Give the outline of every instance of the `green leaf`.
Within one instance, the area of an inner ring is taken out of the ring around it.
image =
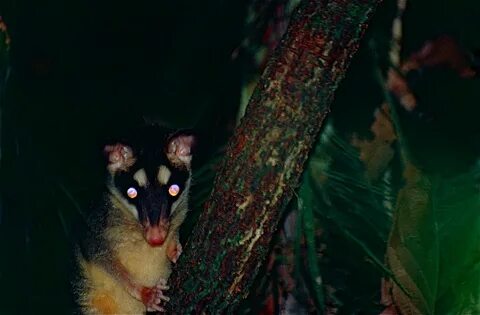
[[[302,217],[302,223],[306,241],[307,249],[307,255],[308,271],[312,280],[311,282],[313,289],[313,299],[317,309],[323,311],[325,307],[322,279],[319,266],[319,261],[317,253],[317,247],[315,237],[315,223],[313,211],[314,200],[315,200],[313,192],[309,185],[301,185],[299,192],[300,198],[298,198],[298,208]]]
[[[393,226],[387,251],[387,260],[396,280],[408,291],[409,297],[394,284],[392,291],[393,301],[402,314],[480,314],[480,218],[479,214],[480,204],[478,185],[474,171],[452,178],[426,175],[408,163],[405,172],[406,186],[399,191]]]
[[[362,312],[367,314],[380,312],[377,301],[380,301],[379,290],[382,275],[389,275],[390,272],[383,263],[388,235],[391,224],[391,197],[392,185],[390,171],[384,169],[382,176],[375,181],[370,180],[365,164],[360,158],[360,151],[337,132],[330,121],[326,126],[308,163],[298,194],[299,208],[302,219],[302,233],[305,237],[306,249],[306,275],[303,279],[310,289],[310,295],[317,305],[335,305],[343,315]],[[319,285],[320,278],[323,289]]]

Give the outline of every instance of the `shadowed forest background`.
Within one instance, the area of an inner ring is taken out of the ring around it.
[[[173,128],[194,128],[200,137],[194,163],[194,184],[191,198],[192,212],[182,230],[184,243],[210,190],[229,137],[268,57],[283,34],[296,1],[184,1],[122,4],[110,1],[52,1],[41,3],[28,0],[1,0],[0,15],[7,26],[11,42],[8,63],[0,64],[1,155],[0,236],[0,314],[69,314],[72,304],[68,290],[70,255],[76,232],[105,181],[105,167],[102,149],[105,144],[145,123],[155,122]],[[397,1],[385,0],[378,8],[350,68],[337,91],[331,112],[306,166],[303,180],[282,220],[269,257],[239,312],[246,314],[273,314],[293,309],[290,313],[377,314],[395,304],[391,310],[406,315],[405,305],[421,314],[480,314],[480,271],[478,206],[480,82],[476,77],[465,78],[447,66],[421,67],[401,74],[410,87],[408,93],[397,93],[388,80],[388,68],[399,69],[429,41],[447,35],[470,57],[480,50],[480,4],[476,1],[409,1],[402,19],[400,65],[392,65],[390,58],[393,20],[397,14]],[[407,94],[415,98],[415,110],[407,110],[401,98]]]

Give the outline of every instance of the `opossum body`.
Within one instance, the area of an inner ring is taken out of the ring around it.
[[[131,143],[118,143],[104,147],[108,162],[107,168],[109,175],[102,201],[89,218],[87,223],[88,228],[76,252],[79,274],[74,284],[74,292],[82,313],[87,314],[140,314],[149,311],[163,311],[162,304],[169,300],[163,293],[168,289],[166,282],[171,272],[171,262],[176,262],[181,252],[181,247],[178,237],[178,231],[188,211],[188,194],[191,178],[190,162],[193,136],[183,133],[159,136],[160,142],[153,141],[139,144]]]

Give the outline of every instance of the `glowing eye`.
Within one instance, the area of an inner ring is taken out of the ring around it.
[[[132,187],[127,190],[127,195],[132,199],[134,199],[137,195],[137,190],[134,188]]]
[[[169,187],[168,191],[171,196],[175,196],[178,195],[178,194],[180,190],[179,186],[175,184],[174,184]]]

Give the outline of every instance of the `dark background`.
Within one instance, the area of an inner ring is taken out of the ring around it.
[[[3,198],[0,210],[1,259],[0,264],[0,313],[37,314],[67,313],[70,306],[68,291],[69,253],[76,228],[82,221],[82,214],[88,213],[88,205],[103,184],[104,166],[102,150],[104,144],[134,129],[145,121],[154,121],[173,128],[194,128],[202,137],[196,163],[200,163],[225,142],[232,128],[240,93],[239,61],[232,60],[232,54],[241,41],[245,4],[239,1],[154,1],[141,3],[105,1],[17,1],[1,0],[0,13],[8,25],[12,40],[11,59],[12,71],[2,112],[2,174]]]

